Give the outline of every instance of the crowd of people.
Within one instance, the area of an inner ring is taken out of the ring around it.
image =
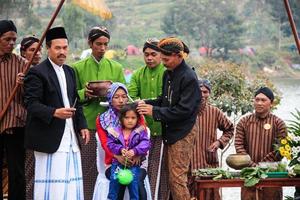
[[[191,171],[200,168],[215,168],[219,166],[217,150],[222,149],[230,142],[236,130],[235,146],[237,153],[249,154],[252,160],[251,166],[257,166],[260,161],[277,161],[281,159],[275,152],[273,145],[281,138],[285,137],[287,132],[285,122],[270,112],[274,98],[273,92],[265,86],[254,92],[254,113],[243,117],[235,128],[229,118],[220,110],[208,103],[213,88],[209,80],[199,79],[194,71],[184,60],[190,49],[183,41],[175,37],[169,37],[162,39],[149,39],[144,43],[143,50],[145,65],[134,72],[129,84],[125,85],[125,80],[121,64],[104,56],[111,38],[108,30],[104,27],[93,27],[88,34],[88,44],[92,51],[90,56],[71,65],[66,64],[69,43],[67,35],[63,27],[54,27],[47,31],[46,40],[47,58],[41,62],[41,48],[37,50],[28,73],[23,74],[26,64],[38,47],[39,39],[34,36],[24,37],[21,43],[21,56],[12,53],[17,37],[17,28],[11,20],[0,20],[0,109],[2,110],[15,85],[21,85],[0,123],[0,177],[2,173],[3,159],[4,152],[7,160],[9,176],[9,186],[8,199],[13,200],[29,199],[42,200],[91,200],[120,200],[124,199],[141,200],[187,200],[196,199],[197,190],[191,182]],[[255,188],[242,188],[242,200],[263,199],[282,200],[282,188],[276,188],[256,190]],[[104,96],[98,96],[88,82],[108,79],[111,83]],[[117,174],[125,168],[131,171],[133,179],[129,185],[123,185],[118,181]],[[220,200],[220,189],[205,190],[205,200]],[[222,131],[222,136],[217,138],[217,130]],[[0,199],[4,196],[0,190]]]

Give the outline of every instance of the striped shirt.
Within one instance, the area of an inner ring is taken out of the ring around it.
[[[221,110],[211,105],[207,104],[200,107],[200,111],[199,111],[197,120],[195,125],[199,125],[199,131],[197,136],[192,159],[192,170],[203,168],[213,168],[219,166],[217,152],[208,152],[208,147],[217,140],[221,143],[220,148],[224,148],[232,137],[234,132],[234,127],[232,123]],[[219,138],[217,138],[217,129],[222,130],[222,136]]]
[[[14,54],[2,56],[0,58],[0,110],[2,111],[13,89],[16,84],[17,74],[23,71],[26,61],[19,56]],[[10,105],[0,124],[0,135],[6,130],[10,128],[19,127],[24,127],[25,125],[26,110],[23,106],[23,100],[22,96],[23,92],[21,87],[17,92],[17,93]]]
[[[278,143],[281,138],[285,137],[287,133],[287,129],[285,124],[283,120],[274,115],[270,113],[264,118],[259,118],[255,113],[246,116],[241,119],[237,125],[236,130],[235,143],[236,153],[245,153],[249,154],[252,160],[251,166],[255,166],[258,162],[275,161],[281,160],[276,155],[274,148],[274,144]]]

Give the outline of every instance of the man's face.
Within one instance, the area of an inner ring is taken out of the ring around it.
[[[150,48],[146,48],[144,52],[144,60],[146,64],[149,68],[154,68],[160,64],[161,63],[161,59],[160,52],[154,50]]]
[[[90,48],[92,49],[92,53],[95,58],[97,59],[101,59],[104,55],[108,47],[109,39],[107,37],[103,36],[102,36],[98,38],[92,42],[89,42]]]
[[[38,43],[36,42],[34,43],[23,52],[22,51],[22,56],[26,58],[27,60],[31,60],[30,59],[36,49],[38,45]],[[42,51],[41,46],[35,55],[32,62],[32,65],[36,65],[40,62],[42,53]]]
[[[171,55],[167,55],[161,54],[161,60],[165,67],[169,70],[175,69],[181,62],[181,58],[178,54],[172,53]]]
[[[210,94],[209,90],[204,86],[201,86],[200,89],[202,94],[202,98],[206,103]]]
[[[255,112],[258,114],[264,114],[268,113],[271,109],[272,103],[271,101],[268,97],[261,93],[259,93],[254,99],[254,104]]]
[[[13,31],[10,31],[5,33],[0,36],[0,55],[9,54],[7,53],[12,53],[12,52],[14,48],[14,46],[16,42],[17,37],[17,33]]]
[[[62,65],[65,63],[68,52],[68,40],[66,39],[55,39],[51,41],[51,47],[47,47],[48,49],[48,55],[51,60],[52,61],[56,64],[58,65]]]

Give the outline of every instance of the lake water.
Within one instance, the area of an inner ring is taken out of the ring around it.
[[[277,88],[281,91],[282,95],[282,98],[281,103],[278,107],[273,113],[285,121],[291,120],[294,118],[293,117],[290,112],[294,112],[297,108],[300,112],[300,79],[275,79],[273,81]],[[240,198],[240,188],[223,188],[222,191],[222,199],[225,200],[239,200]],[[222,161],[222,165],[224,169],[227,169],[228,167],[225,162],[225,158],[230,154],[235,152],[233,145],[231,145],[231,146],[228,150],[224,155]],[[294,192],[294,187],[284,187],[283,190],[283,196],[293,196]]]

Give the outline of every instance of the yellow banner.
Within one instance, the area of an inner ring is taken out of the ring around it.
[[[72,0],[73,3],[79,6],[89,12],[94,14],[95,15],[99,16],[103,19],[111,19],[112,17],[112,13],[108,7],[105,2],[105,0]]]

